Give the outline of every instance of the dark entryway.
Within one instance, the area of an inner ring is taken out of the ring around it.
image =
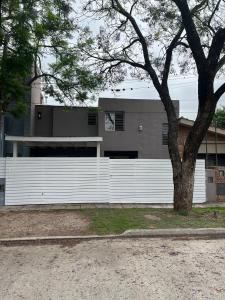
[[[4,205],[5,191],[5,180],[4,178],[0,178],[0,205]]]
[[[137,159],[138,157],[138,151],[105,151],[104,154],[105,157],[108,157],[112,159]]]
[[[96,147],[33,147],[35,148],[31,148],[30,155],[32,157],[96,157]]]

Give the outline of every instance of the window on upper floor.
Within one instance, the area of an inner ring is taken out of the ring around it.
[[[96,125],[97,123],[97,114],[95,113],[88,113],[88,125]]]
[[[105,131],[124,131],[124,112],[123,112],[117,111],[119,112],[105,112]]]
[[[162,144],[164,145],[168,145],[168,123],[163,123],[162,126]]]
[[[220,177],[224,177],[225,175],[225,174],[224,170],[219,170],[219,175]]]

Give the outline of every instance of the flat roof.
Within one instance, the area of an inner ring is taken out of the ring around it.
[[[100,137],[47,137],[29,136],[10,136],[6,135],[5,138],[6,141],[19,142],[59,142],[63,143],[83,142],[102,142],[104,138]]]

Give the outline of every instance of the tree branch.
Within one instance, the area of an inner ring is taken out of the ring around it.
[[[223,49],[225,41],[225,28],[220,28],[216,33],[213,38],[210,48],[209,52],[208,57],[207,59],[210,67],[214,72],[216,75],[216,72],[215,72],[218,68],[218,63],[221,53],[222,49]]]
[[[55,75],[47,73],[41,73],[43,74],[39,74],[34,76],[30,79],[26,81],[26,84],[29,86],[35,81],[40,78],[47,77],[53,78],[55,81],[59,81],[63,83],[63,79],[62,81],[61,79],[56,77]]]
[[[163,73],[162,80],[162,86],[167,86],[168,78],[170,70],[172,59],[172,57],[173,51],[177,44],[179,39],[180,39],[182,33],[184,29],[184,28],[182,25],[181,28],[180,28],[168,47],[166,52],[166,56]]]
[[[152,80],[154,85],[158,92],[160,91],[160,83],[157,75],[151,64],[149,57],[148,50],[147,42],[146,41],[136,21],[132,15],[124,9],[118,0],[111,0],[113,9],[114,9],[119,13],[126,17],[129,20],[133,27],[137,35],[142,46],[142,48],[145,64],[145,69],[147,69]]]
[[[219,100],[221,96],[225,93],[225,83],[223,83],[217,90],[214,94],[215,97],[217,101]]]
[[[207,64],[206,58],[201,44],[200,38],[193,20],[192,14],[193,14],[201,8],[206,2],[207,4],[207,0],[204,0],[192,10],[192,13],[190,10],[187,3],[187,0],[173,0],[174,2],[177,6],[181,13],[183,24],[187,34],[187,39],[193,54],[194,59],[199,73],[204,72],[206,68]]]
[[[225,55],[223,56],[222,57],[218,62],[216,72],[218,72],[225,64]]]
[[[214,33],[215,35],[215,32],[213,28],[211,26],[211,22],[216,12],[219,8],[221,1],[222,0],[218,0],[218,1],[209,19],[207,23],[207,25]]]
[[[139,63],[131,61],[129,61],[125,59],[117,57],[118,58],[111,57],[105,58],[91,54],[88,51],[88,53],[84,50],[83,50],[88,56],[106,63],[118,62],[120,61],[121,63],[128,64],[134,67],[139,68],[140,68],[146,71],[146,67],[143,65]]]

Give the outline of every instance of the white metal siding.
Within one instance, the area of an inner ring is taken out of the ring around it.
[[[6,186],[5,201],[6,205],[61,203],[88,203],[92,202],[97,203],[109,202],[116,203],[173,203],[173,193],[172,170],[170,160],[157,160],[147,159],[125,160],[111,160],[107,158],[6,158]],[[197,161],[196,168],[194,195],[194,203],[206,202],[205,187],[205,168],[204,161]]]
[[[145,159],[127,160],[110,160],[111,170],[111,202],[117,203],[119,202],[126,203],[173,203],[173,189],[172,168],[170,160],[166,159]],[[193,202],[198,203],[205,202],[206,197],[205,184],[205,165],[204,160],[198,160],[196,164],[195,181]]]
[[[5,178],[5,158],[0,158],[0,178]]]
[[[6,163],[7,168],[6,175],[6,191],[5,193],[6,205],[29,204],[64,203],[72,203],[105,202],[109,202],[109,168],[108,159],[84,158],[7,158]]]

